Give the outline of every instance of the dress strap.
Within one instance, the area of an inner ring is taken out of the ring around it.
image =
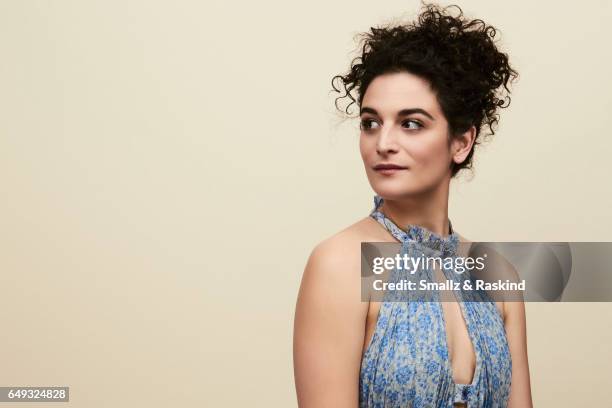
[[[379,212],[384,218],[384,214],[380,211],[380,206],[381,208],[383,201],[384,203],[384,199],[378,195],[374,195],[374,207],[369,215],[378,220],[378,218],[383,218],[374,216],[374,213]],[[452,235],[454,234],[454,229],[453,231],[452,223],[450,219],[448,219],[449,227],[449,234]],[[396,227],[397,229],[402,230],[398,226],[393,223]],[[390,219],[389,222],[391,222]]]
[[[456,251],[459,241],[459,236],[454,231],[450,220],[448,218],[450,234],[445,237],[431,231],[426,228],[419,225],[409,224],[405,230],[401,228],[388,218],[380,209],[384,201],[379,195],[375,195],[374,200],[374,207],[370,214],[370,216],[380,223],[386,229],[400,242],[413,241],[419,242],[432,249],[440,251],[446,255],[451,255]]]

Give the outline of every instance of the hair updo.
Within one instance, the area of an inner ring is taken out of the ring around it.
[[[384,27],[371,27],[371,31],[360,34],[361,55],[353,59],[349,72],[345,75],[337,75],[332,78],[332,87],[335,92],[341,93],[340,87],[336,87],[334,82],[339,79],[345,95],[335,98],[335,107],[342,111],[338,106],[338,99],[347,98],[351,101],[343,111],[350,115],[349,107],[355,103],[360,107],[369,84],[376,76],[387,73],[407,71],[427,80],[435,93],[443,113],[449,124],[449,134],[451,138],[466,132],[473,124],[476,129],[476,139],[473,147],[462,164],[453,163],[451,170],[453,178],[462,168],[472,168],[472,159],[475,147],[485,135],[494,135],[499,116],[498,109],[507,107],[510,103],[508,84],[518,77],[518,73],[509,65],[508,56],[497,48],[494,41],[497,30],[480,19],[466,20],[460,7],[454,4],[443,8],[434,4],[423,4],[424,8],[415,22],[401,25],[388,25]],[[454,16],[448,13],[449,8],[457,7],[458,15]],[[357,93],[357,99],[351,94],[354,89]],[[488,126],[488,132],[482,132]]]

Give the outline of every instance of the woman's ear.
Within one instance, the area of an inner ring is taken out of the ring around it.
[[[468,130],[459,136],[453,138],[451,145],[451,149],[453,160],[456,164],[460,164],[464,162],[469,154],[475,141],[476,135],[476,129],[473,124]]]

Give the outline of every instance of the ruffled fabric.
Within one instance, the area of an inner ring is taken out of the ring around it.
[[[370,215],[382,224],[401,242],[410,241],[414,241],[429,248],[435,252],[439,252],[442,257],[451,256],[456,252],[459,242],[459,237],[457,233],[453,231],[452,224],[449,219],[450,236],[444,237],[429,230],[421,226],[411,224],[407,225],[405,229],[400,228],[383,214],[380,210],[384,199],[377,195],[374,198],[374,208]]]

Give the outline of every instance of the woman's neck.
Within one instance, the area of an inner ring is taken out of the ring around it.
[[[409,224],[421,226],[440,236],[447,237],[449,234],[448,209],[448,188],[444,188],[431,194],[427,194],[405,198],[400,198],[393,200],[384,199],[380,210],[392,221],[401,228],[405,229]]]

